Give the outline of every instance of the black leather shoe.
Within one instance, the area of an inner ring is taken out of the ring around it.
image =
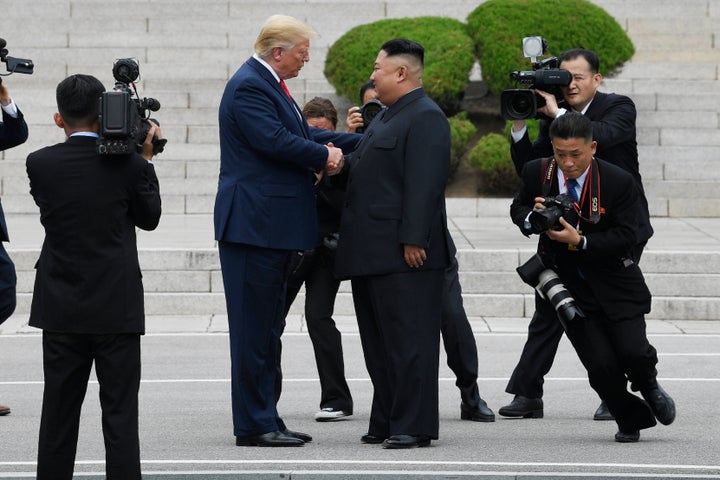
[[[390,449],[405,449],[430,446],[431,441],[430,437],[425,436],[403,435],[390,435],[382,444],[383,448]]]
[[[463,402],[461,404],[461,414],[460,416],[462,420],[469,420],[479,422],[495,422],[495,413],[489,408],[484,400],[480,399],[477,407],[473,407]]]
[[[621,443],[634,443],[639,441],[640,435],[639,430],[625,431],[619,430],[615,435],[615,441]]]
[[[674,421],[676,414],[675,402],[659,384],[654,388],[641,391],[642,396],[649,404],[657,420],[664,425],[669,425]]]
[[[606,421],[615,419],[611,412],[609,410],[607,406],[603,400],[595,412],[592,420],[599,421]]]
[[[541,398],[530,398],[519,395],[516,395],[511,403],[499,409],[499,414],[506,417],[540,418],[543,418],[543,402]]]
[[[279,431],[275,431],[253,436],[236,436],[236,446],[249,446],[272,447],[291,447],[302,446],[305,442],[300,439],[286,435]]]
[[[312,441],[312,437],[308,434],[287,429],[282,431],[281,432],[281,433],[289,437],[290,437],[301,440],[305,443],[308,443]]]
[[[386,438],[386,437],[376,435],[368,433],[368,434],[363,435],[361,438],[361,442],[365,444],[379,444],[383,443]]]

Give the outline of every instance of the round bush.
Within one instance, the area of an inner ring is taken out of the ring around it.
[[[617,21],[601,8],[586,0],[488,0],[480,5],[467,16],[468,31],[477,46],[484,80],[492,93],[499,94],[502,90],[516,87],[509,75],[514,70],[532,70],[530,59],[522,55],[522,38],[528,36],[542,36],[548,43],[547,53],[540,59],[556,56],[568,49],[582,47],[595,51],[600,59],[600,73],[607,76],[632,57],[634,50],[632,42]]]
[[[514,196],[519,189],[520,181],[513,164],[510,153],[510,143],[506,136],[496,133],[491,133],[482,137],[469,153],[468,164],[479,171],[481,189],[485,194],[508,196]]]
[[[475,59],[473,41],[467,33],[466,25],[454,19],[439,17],[418,17],[414,18],[388,19],[354,27],[337,40],[329,49],[326,58],[324,73],[330,83],[334,86],[338,93],[354,101],[358,99],[360,87],[368,80],[373,70],[375,60],[382,44],[394,38],[403,37],[420,43],[425,49],[423,86],[429,96],[449,115],[457,113],[467,83],[470,70]]]
[[[452,178],[457,170],[464,155],[468,149],[468,144],[471,139],[477,132],[477,127],[468,119],[467,112],[460,112],[460,113],[448,119],[451,135],[451,154],[450,177]]]

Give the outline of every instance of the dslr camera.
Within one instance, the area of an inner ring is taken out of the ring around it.
[[[532,233],[538,234],[550,229],[559,230],[564,229],[558,220],[563,217],[569,224],[575,226],[579,219],[579,215],[575,208],[573,198],[566,194],[560,194],[556,196],[547,197],[543,203],[546,208],[538,208],[533,210],[528,217]]]
[[[100,136],[97,142],[97,150],[100,155],[115,155],[126,154],[134,152],[141,153],[143,145],[151,127],[146,120],[150,120],[159,125],[158,121],[149,117],[149,111],[156,111],[160,109],[160,102],[153,98],[139,98],[134,82],[139,77],[139,66],[136,60],[129,58],[117,59],[113,66],[113,75],[116,81],[113,91],[103,92],[99,100],[99,114]],[[167,140],[154,137],[152,141],[153,145],[153,155],[162,152]]]
[[[550,93],[561,99],[561,93],[558,87],[570,85],[573,77],[569,71],[558,68],[559,62],[558,57],[551,57],[541,61],[536,60],[545,53],[547,48],[547,42],[540,36],[526,37],[522,40],[524,56],[530,58],[533,70],[529,71],[515,71],[510,73],[510,78],[518,84],[526,85],[526,88],[504,90],[501,94],[501,117],[507,120],[514,120],[538,118],[537,108],[543,107],[546,103],[543,97],[531,89],[538,89]]]
[[[6,64],[7,75],[14,73],[33,74],[34,65],[32,60],[13,57],[9,56],[6,47],[7,43],[4,39],[0,38],[0,61]],[[2,81],[0,78],[0,84]]]
[[[363,133],[373,119],[383,110],[387,108],[386,106],[379,101],[375,99],[371,99],[361,107],[359,111],[362,117],[363,121],[363,126],[356,129],[356,133]]]
[[[564,329],[567,330],[567,324],[576,320],[586,318],[585,314],[576,303],[570,292],[566,288],[555,271],[547,266],[540,255],[536,254],[525,263],[516,269],[517,272],[524,282],[534,288],[542,298],[548,300],[556,311],[559,319]]]

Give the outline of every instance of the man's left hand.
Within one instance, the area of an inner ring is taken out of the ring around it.
[[[407,265],[412,268],[417,268],[423,265],[424,260],[427,258],[426,253],[424,248],[418,246],[406,244],[404,246],[404,258]]]

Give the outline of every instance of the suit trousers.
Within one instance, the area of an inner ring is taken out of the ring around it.
[[[0,325],[11,316],[16,307],[16,286],[17,280],[15,267],[13,262],[6,251],[2,242],[0,242]]]
[[[349,413],[353,413],[353,401],[345,376],[341,334],[332,318],[335,301],[340,284],[333,272],[333,260],[329,252],[321,248],[313,251],[299,252],[292,257],[298,261],[290,262],[293,264],[288,281],[285,309],[285,317],[303,284],[305,285],[305,318],[308,331],[313,347],[321,388],[320,408],[331,408]]]
[[[287,278],[287,269],[291,251],[259,247],[243,244],[221,241],[218,245],[228,316],[231,363],[231,392],[234,436],[258,435],[286,428],[277,413],[275,397],[275,383],[277,368],[279,341],[284,320],[284,306]]]
[[[71,480],[73,476],[82,403],[86,393],[91,368],[94,361],[99,387],[99,395],[102,412],[102,425],[106,454],[106,476],[108,480],[128,480],[141,478],[138,423],[138,395],[141,375],[140,334],[86,334],[56,333],[43,331],[43,343],[44,393],[39,438],[37,474],[37,480]]]
[[[434,439],[438,438],[439,428],[438,395],[438,380],[441,304],[444,279],[442,270],[421,270],[411,272],[372,276],[353,277],[352,282],[353,297],[366,366],[374,388],[368,433],[382,437],[402,434],[427,436]]]
[[[450,266],[444,271],[445,281],[442,307],[441,332],[449,368],[453,371],[456,377],[456,386],[460,389],[462,402],[472,407],[479,407],[480,397],[477,383],[478,373],[478,352],[474,335],[466,313],[463,306],[462,291],[459,280],[457,259],[453,255]]]

